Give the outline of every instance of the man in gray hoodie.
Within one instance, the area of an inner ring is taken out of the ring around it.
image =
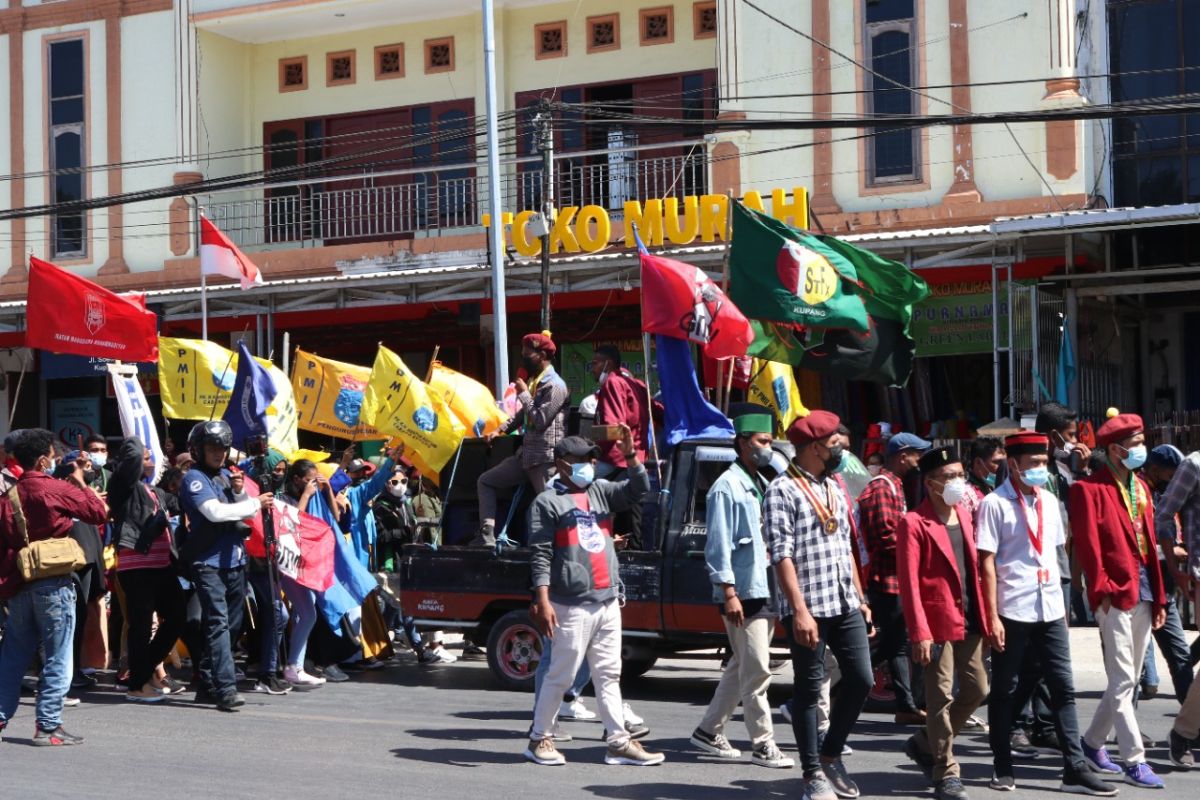
[[[644,766],[662,763],[664,755],[646,752],[626,731],[620,686],[622,629],[619,599],[619,567],[612,535],[612,517],[640,502],[650,489],[648,473],[638,459],[631,432],[624,425],[619,445],[627,460],[629,477],[620,483],[594,479],[599,450],[592,441],[574,435],[560,440],[553,449],[558,477],[536,498],[530,510],[529,539],[534,597],[531,612],[537,626],[554,641],[549,669],[536,704],[526,759],[541,765],[565,764],[551,736],[563,694],[570,686],[585,657],[591,669],[600,713],[606,727],[606,764]]]

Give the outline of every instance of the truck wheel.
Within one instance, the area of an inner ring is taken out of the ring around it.
[[[622,678],[633,678],[640,677],[650,670],[657,662],[658,656],[652,655],[648,656],[638,657],[622,661]]]
[[[534,676],[541,658],[542,644],[540,635],[526,611],[511,611],[499,619],[491,628],[487,643],[487,657],[490,670],[497,682],[505,689],[519,691],[534,691]]]

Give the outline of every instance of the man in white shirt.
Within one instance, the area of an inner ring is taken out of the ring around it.
[[[1056,548],[1065,541],[1064,527],[1057,500],[1042,488],[1049,478],[1049,445],[1046,435],[1023,431],[1008,437],[1005,442],[1010,479],[983,500],[977,513],[976,531],[983,586],[983,597],[990,624],[992,649],[992,686],[989,702],[990,743],[994,758],[994,773],[989,786],[997,791],[1015,790],[1010,737],[1013,723],[1015,694],[1022,665],[1028,654],[1038,657],[1044,671],[1059,740],[1063,746],[1064,769],[1061,791],[1110,797],[1118,792],[1091,772],[1081,749],[1064,604]]]

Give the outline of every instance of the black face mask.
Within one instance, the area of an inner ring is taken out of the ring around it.
[[[836,445],[828,450],[830,455],[823,460],[824,469],[827,474],[833,474],[839,471],[842,464],[843,450],[845,449],[840,445]]]
[[[541,361],[535,357],[530,356],[528,357],[522,357],[521,363],[526,372],[532,377],[536,377],[541,371]]]

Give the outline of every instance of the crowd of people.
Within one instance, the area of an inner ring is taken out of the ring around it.
[[[781,631],[790,647],[794,694],[778,712],[792,726],[807,800],[854,799],[860,793],[846,766],[852,734],[881,669],[889,678],[896,724],[916,728],[903,747],[943,800],[966,798],[953,740],[965,730],[986,731],[993,759],[991,790],[1016,788],[1014,761],[1048,751],[1062,756],[1062,791],[1111,797],[1116,779],[1137,788],[1162,788],[1165,782],[1148,763],[1135,705],[1158,691],[1154,642],[1165,657],[1180,710],[1167,738],[1170,764],[1188,770],[1200,732],[1200,684],[1192,679],[1199,652],[1183,631],[1186,606],[1200,601],[1200,451],[1186,456],[1168,443],[1149,449],[1144,422],[1135,414],[1115,414],[1099,427],[1093,451],[1079,440],[1076,414],[1049,402],[1031,430],[971,440],[962,452],[898,431],[866,449],[865,486],[849,482],[850,430],[836,415],[819,409],[794,422],[778,442],[772,409],[741,403],[731,412],[735,458],[707,491],[705,562],[728,643],[722,677],[689,742],[702,753],[731,761],[743,755],[729,740],[729,720],[741,705],[754,764],[782,770],[796,765],[779,747],[767,692],[772,679],[771,645]],[[230,712],[243,705],[236,651],[256,666],[255,691],[278,695],[347,679],[344,667],[370,670],[392,655],[392,642],[406,641],[427,664],[451,661],[436,635],[427,643],[387,582],[331,629],[322,594],[272,567],[270,525],[255,524],[277,501],[312,514],[347,539],[363,566],[386,575],[440,512],[421,474],[401,463],[401,447],[370,463],[348,449],[337,467],[277,453],[237,460],[228,424],[213,420],[193,427],[184,451],[153,486],[153,456],[137,438],[125,438],[111,459],[103,436],[61,456],[52,432],[32,428],[7,435],[0,493],[0,737],[13,720],[26,671],[37,664],[36,745],[72,745],[83,740],[62,726],[62,708],[72,689],[86,690],[93,681],[79,665],[88,627],[105,623],[111,631],[106,656],[130,702],[155,703],[191,688],[197,701]],[[613,348],[598,348],[591,366],[599,388],[582,409],[592,436],[568,434],[569,391],[553,367],[556,344],[544,333],[524,336],[516,415],[498,433],[521,435],[519,451],[478,477],[480,526],[470,545],[497,549],[498,493],[524,484],[534,493],[528,516],[532,617],[544,637],[525,758],[539,765],[564,765],[562,720],[596,718],[580,698],[589,681],[595,690],[610,765],[650,766],[665,759],[640,743],[650,730],[622,697],[619,548],[642,545],[641,506],[652,485],[644,462],[657,408],[644,383],[625,370]],[[1089,725],[1078,719],[1068,625],[1096,625],[1108,684]],[[193,666],[190,685],[172,677],[183,651]],[[38,547],[69,539],[75,548]]]

